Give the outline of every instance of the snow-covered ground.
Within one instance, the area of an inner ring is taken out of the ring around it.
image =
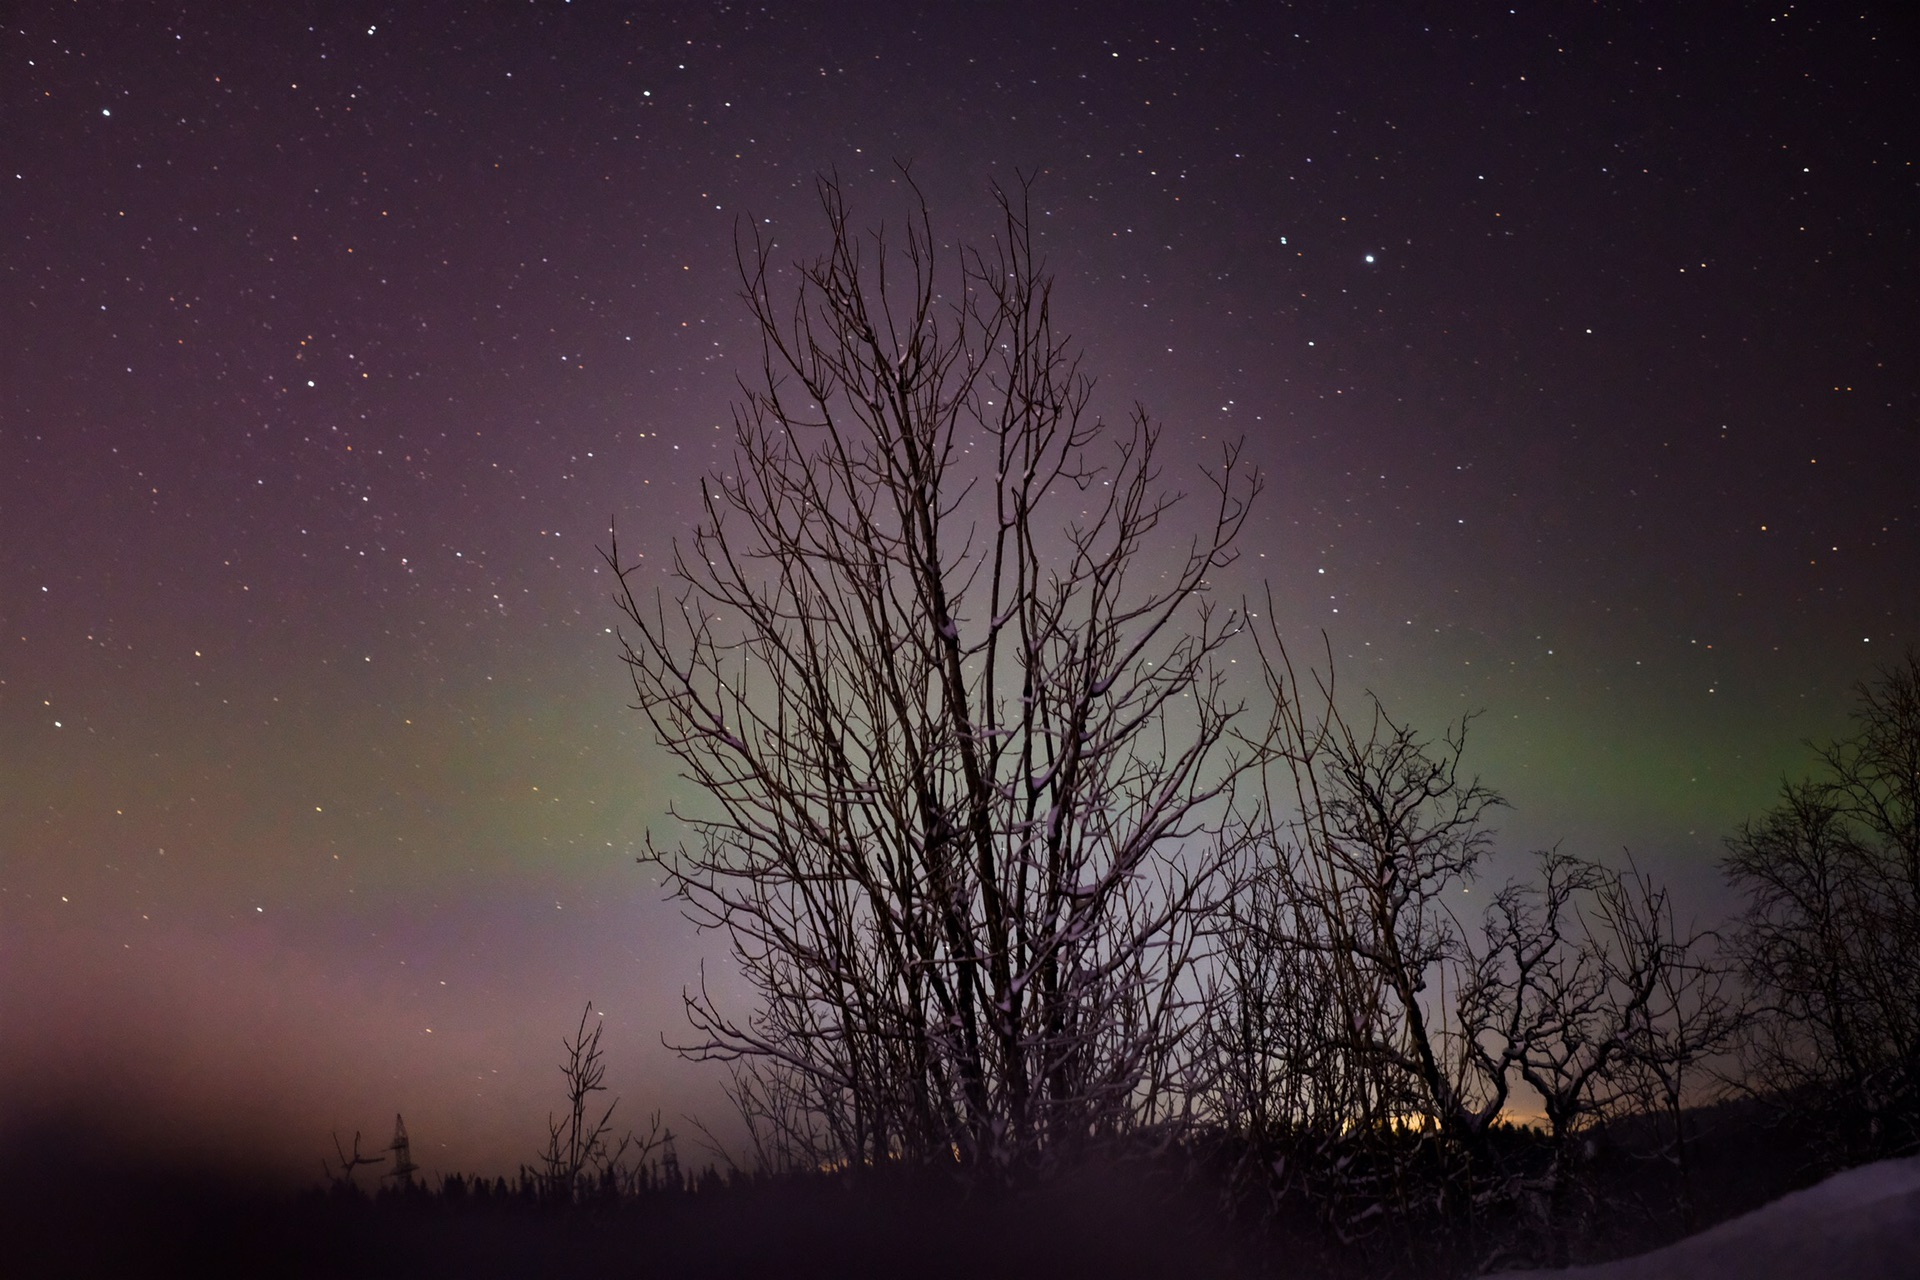
[[[1657,1251],[1618,1261],[1557,1271],[1538,1270],[1500,1273],[1498,1280],[1741,1280],[1915,1280],[1920,1277],[1920,1156],[1858,1167]]]

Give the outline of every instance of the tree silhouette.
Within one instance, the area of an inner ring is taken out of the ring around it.
[[[540,1193],[549,1199],[569,1203],[579,1200],[596,1189],[611,1196],[629,1193],[645,1182],[647,1158],[660,1144],[660,1117],[657,1111],[649,1118],[648,1132],[643,1139],[630,1130],[616,1140],[611,1119],[620,1099],[609,1102],[595,1120],[593,1095],[607,1090],[604,1083],[606,1068],[599,1042],[604,1025],[593,1018],[592,1002],[587,1003],[574,1037],[561,1042],[567,1058],[559,1065],[567,1084],[568,1108],[562,1116],[548,1115],[549,1139],[539,1158]]]
[[[704,518],[660,589],[610,548],[637,706],[710,803],[679,816],[691,838],[647,850],[696,922],[723,932],[757,1004],[732,1012],[702,983],[684,1002],[698,1036],[687,1052],[734,1063],[733,1094],[770,1160],[807,1165],[955,1161],[976,1172],[1044,1164],[1087,1143],[1176,1117],[1197,1013],[1193,961],[1226,869],[1254,836],[1234,799],[1262,746],[1229,735],[1240,708],[1223,688],[1221,650],[1243,627],[1239,612],[1210,602],[1209,577],[1228,563],[1260,479],[1230,446],[1211,469],[1193,534],[1169,526],[1180,497],[1161,488],[1160,431],[1141,410],[1116,431],[1090,412],[1092,385],[1051,315],[1051,282],[1033,248],[1025,189],[997,194],[1003,229],[987,248],[940,252],[922,199],[900,245],[854,231],[839,187],[821,181],[828,250],[797,268],[790,295],[758,230],[740,246],[740,278],[762,341],[762,366],[735,412],[733,460],[703,485]]]
[[[1920,936],[1920,657],[1913,652],[1856,689],[1855,733],[1819,749],[1822,775],[1783,786],[1780,804],[1730,838],[1725,870],[1747,899],[1735,939],[1759,1009],[1753,1046],[1759,1081],[1803,1104],[1824,1103],[1839,1160],[1910,1153],[1920,1144]]]
[[[1538,854],[1535,877],[1501,887],[1474,924],[1467,894],[1494,838],[1487,820],[1505,801],[1464,768],[1467,721],[1430,740],[1369,696],[1365,720],[1342,711],[1330,673],[1303,681],[1271,628],[1260,637],[1274,726],[1262,743],[1273,758],[1270,836],[1219,919],[1214,991],[1204,1040],[1207,1114],[1228,1140],[1233,1194],[1302,1192],[1343,1239],[1423,1219],[1425,1246],[1472,1262],[1485,1243],[1476,1224],[1484,1207],[1522,1195],[1541,1211],[1549,1255],[1564,1263],[1586,1191],[1586,1140],[1598,1126],[1633,1107],[1663,1108],[1675,1117],[1702,1062],[1727,1049],[1736,1023],[1723,972],[1704,956],[1711,935],[1677,930],[1666,893],[1633,866],[1622,872],[1557,851]],[[1522,1083],[1540,1100],[1548,1132],[1519,1164],[1501,1159],[1493,1135]]]

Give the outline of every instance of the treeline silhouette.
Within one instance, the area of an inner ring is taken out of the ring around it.
[[[505,1177],[454,1173],[330,1183],[295,1192],[267,1190],[262,1176],[244,1169],[183,1165],[100,1151],[70,1157],[73,1133],[65,1129],[9,1141],[0,1178],[0,1221],[10,1273],[54,1277],[511,1277],[576,1274],[701,1278],[745,1275],[933,1277],[1218,1276],[1360,1278],[1447,1274],[1415,1265],[1419,1241],[1344,1243],[1295,1202],[1270,1213],[1224,1195],[1218,1153],[1187,1146],[1117,1163],[1091,1163],[1022,1187],[980,1187],[910,1169],[770,1172],[711,1166],[674,1178],[655,1165],[637,1179],[598,1174],[566,1197],[531,1163]],[[1689,1109],[1697,1221],[1706,1224],[1743,1212],[1811,1180],[1820,1164],[1819,1133],[1761,1099]],[[1674,1196],[1676,1176],[1647,1125],[1626,1117],[1598,1136],[1589,1167],[1610,1215],[1588,1244],[1593,1257],[1634,1252],[1674,1239],[1688,1229]],[[1544,1158],[1541,1132],[1503,1124],[1493,1129],[1500,1156],[1520,1163]]]

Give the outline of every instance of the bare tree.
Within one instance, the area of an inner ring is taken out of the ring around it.
[[[1550,1160],[1543,1177],[1552,1262],[1566,1264],[1571,1236],[1588,1219],[1577,1199],[1592,1207],[1586,1174],[1594,1131],[1624,1113],[1644,1109],[1666,1117],[1673,1129],[1669,1150],[1679,1160],[1682,1196],[1686,1196],[1684,1134],[1680,1128],[1689,1074],[1730,1046],[1738,1015],[1725,994],[1725,973],[1710,963],[1703,950],[1713,936],[1699,930],[1684,936],[1676,929],[1667,893],[1630,864],[1623,872],[1555,851],[1541,855],[1537,881],[1506,886],[1496,897],[1484,927],[1488,948],[1465,1004],[1487,1010],[1464,1018],[1504,1041],[1514,1068],[1539,1099],[1547,1122]]]
[[[1491,1046],[1480,1024],[1496,1015],[1489,1005],[1474,1024],[1459,1020],[1480,959],[1455,909],[1492,842],[1486,816],[1505,801],[1462,767],[1467,725],[1464,719],[1437,742],[1429,742],[1370,698],[1371,715],[1361,727],[1348,721],[1334,698],[1330,676],[1312,702],[1303,696],[1288,656],[1279,648],[1267,664],[1298,819],[1275,851],[1273,867],[1288,890],[1288,941],[1325,955],[1344,1005],[1341,1020],[1349,1051],[1369,1066],[1373,1083],[1354,1101],[1361,1111],[1344,1121],[1361,1125],[1431,1123],[1452,1137],[1473,1139],[1497,1118],[1508,1094],[1512,1050]]]
[[[350,1153],[340,1144],[337,1131],[331,1135],[338,1160],[337,1166],[331,1165],[322,1157],[323,1173],[330,1181],[335,1191],[350,1194],[358,1193],[356,1174],[359,1167],[383,1164],[387,1158],[383,1155],[363,1155],[360,1150],[362,1135],[357,1129],[354,1134]]]
[[[637,705],[710,803],[681,817],[690,840],[647,849],[695,921],[723,932],[758,1005],[731,1013],[703,985],[686,996],[696,1055],[734,1062],[734,1097],[779,1159],[818,1165],[956,1161],[973,1170],[1042,1164],[1083,1145],[1178,1117],[1205,915],[1253,827],[1236,810],[1236,786],[1261,759],[1259,740],[1228,736],[1240,708],[1224,690],[1220,653],[1243,628],[1240,613],[1210,603],[1209,578],[1227,563],[1260,479],[1230,447],[1210,472],[1195,535],[1165,523],[1180,496],[1161,489],[1158,428],[1140,410],[1117,432],[1090,412],[1091,384],[1052,318],[1050,282],[1033,248],[1024,190],[998,196],[1003,232],[986,250],[940,254],[922,200],[900,245],[855,232],[838,186],[820,183],[830,247],[797,269],[791,299],[758,232],[740,247],[740,275],[763,342],[763,364],[735,413],[733,462],[703,485],[704,517],[661,590],[611,548]]]
[[[1737,974],[1724,952],[1716,931],[1677,928],[1670,896],[1630,864],[1627,874],[1615,877],[1601,906],[1605,925],[1622,959],[1627,990],[1639,990],[1644,972],[1648,993],[1629,1016],[1621,1071],[1626,1092],[1640,1113],[1663,1118],[1665,1134],[1656,1151],[1673,1169],[1683,1225],[1690,1231],[1698,1225],[1693,1194],[1689,1109],[1704,1100],[1702,1087],[1718,1091],[1724,1080],[1714,1065],[1734,1052],[1749,1015],[1739,991]]]
[[[1503,801],[1463,768],[1466,722],[1431,742],[1370,698],[1368,719],[1355,723],[1342,711],[1329,674],[1304,689],[1285,648],[1271,632],[1261,640],[1278,768],[1270,770],[1266,812],[1294,817],[1274,823],[1251,875],[1239,942],[1223,945],[1230,996],[1217,1004],[1214,1038],[1248,1065],[1218,1075],[1211,1096],[1218,1101],[1222,1085],[1240,1091],[1261,1066],[1277,1072],[1263,1087],[1270,1113],[1284,1118],[1282,1158],[1262,1153],[1270,1168],[1285,1169],[1337,1236],[1349,1242],[1392,1223],[1387,1237],[1428,1254],[1474,1250],[1475,1213],[1493,1185],[1486,1139],[1509,1095],[1519,1057],[1514,1006],[1483,998],[1488,949],[1458,917],[1470,882],[1492,841],[1486,818]],[[1282,985],[1258,995],[1259,1007],[1279,1020],[1260,1027],[1240,975],[1262,967]]]
[[[1711,934],[1677,932],[1666,893],[1632,866],[1621,872],[1555,851],[1539,855],[1536,877],[1501,888],[1475,924],[1463,919],[1475,874],[1493,838],[1485,820],[1503,800],[1463,768],[1466,722],[1430,742],[1372,700],[1367,722],[1348,721],[1334,695],[1331,673],[1305,693],[1284,646],[1271,633],[1262,640],[1282,783],[1266,810],[1297,815],[1272,829],[1272,841],[1221,918],[1216,996],[1207,1034],[1209,1115],[1241,1141],[1237,1176],[1278,1196],[1299,1188],[1341,1237],[1351,1239],[1387,1222],[1431,1221],[1437,1248],[1464,1248],[1468,1262],[1491,1245],[1474,1226],[1480,1207],[1526,1195],[1544,1208],[1551,1252],[1564,1262],[1571,1232],[1588,1218],[1577,1210],[1589,1137],[1620,1112],[1655,1101],[1677,1119],[1692,1072],[1728,1046],[1736,1019],[1723,974],[1705,958]],[[1547,1123],[1546,1162],[1503,1160],[1489,1136],[1522,1081],[1541,1101]]]
[[[1920,1146],[1920,924],[1920,656],[1911,653],[1857,690],[1856,733],[1820,749],[1823,777],[1784,785],[1780,804],[1730,837],[1725,871],[1748,898],[1735,939],[1759,1009],[1753,1047],[1760,1082],[1805,1106],[1827,1104],[1838,1160],[1909,1153]]]
[[[540,1159],[540,1186],[545,1197],[572,1204],[595,1189],[618,1195],[638,1189],[648,1155],[659,1145],[660,1118],[657,1112],[650,1118],[647,1136],[637,1139],[632,1130],[616,1139],[611,1119],[620,1099],[610,1101],[595,1120],[593,1095],[604,1091],[605,1066],[599,1043],[604,1024],[594,1019],[592,1002],[587,1003],[575,1036],[562,1042],[567,1058],[559,1065],[567,1082],[568,1108],[564,1116],[549,1115],[549,1138]]]

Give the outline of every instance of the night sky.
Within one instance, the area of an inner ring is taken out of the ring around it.
[[[907,162],[947,242],[997,231],[988,188],[1028,172],[1059,324],[1076,336],[1109,420],[1139,401],[1167,430],[1168,483],[1191,489],[1222,440],[1243,436],[1270,480],[1223,595],[1272,586],[1282,630],[1303,657],[1329,639],[1343,682],[1430,729],[1477,709],[1469,759],[1510,801],[1502,847],[1634,856],[1709,921],[1727,906],[1715,866],[1722,838],[1844,724],[1851,685],[1920,639],[1920,262],[1916,258],[1920,61],[1900,6],[794,4],[164,5],[21,2],[0,20],[0,1120],[80,1112],[167,1151],[241,1151],[315,1176],[331,1129],[384,1141],[399,1110],[428,1169],[507,1169],[532,1155],[559,1094],[559,1041],[592,998],[624,1109],[728,1120],[713,1074],[662,1048],[702,955],[724,990],[724,953],[685,925],[633,852],[684,789],[629,702],[600,547],[617,519],[622,546],[658,565],[694,521],[697,477],[728,457],[730,403],[759,357],[734,276],[733,237],[751,220],[790,262],[824,248],[814,175],[837,171],[859,222],[900,225]]]

